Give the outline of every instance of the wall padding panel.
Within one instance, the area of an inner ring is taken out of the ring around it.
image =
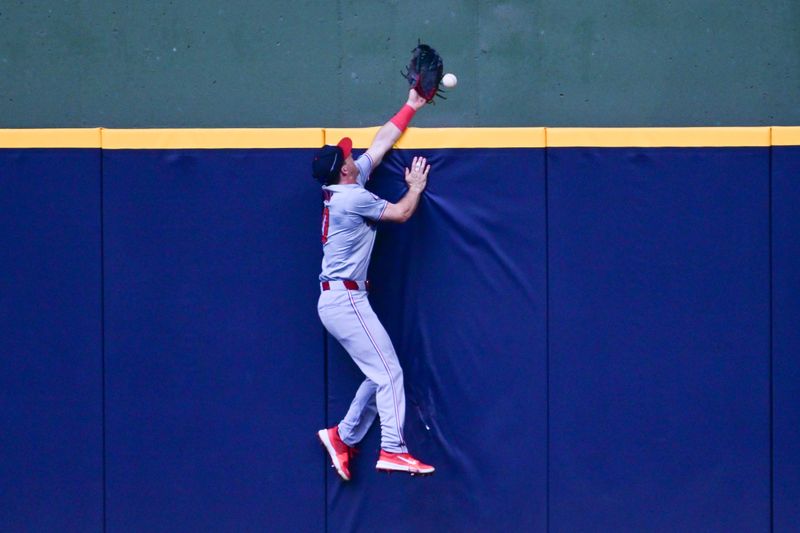
[[[429,187],[415,216],[405,225],[384,224],[379,232],[369,276],[375,285],[369,300],[392,338],[404,369],[407,399],[406,437],[411,453],[436,466],[438,472],[430,478],[380,474],[374,470],[380,445],[377,421],[356,455],[353,481],[343,484],[332,470],[328,477],[329,531],[544,531],[546,516],[546,406],[544,149],[395,150],[374,175],[368,188],[394,202],[404,193],[403,170],[415,155],[426,155],[432,165]],[[328,339],[329,424],[340,421],[362,377],[354,363],[333,338]]]
[[[773,326],[774,450],[774,516],[776,532],[793,532],[800,523],[800,213],[800,146],[777,146],[772,149],[772,178],[773,306],[772,310]]]
[[[768,531],[770,514],[769,413],[769,148],[548,148],[550,321],[550,531]]]
[[[104,157],[105,203],[108,513],[108,531],[231,531],[235,530],[318,531],[324,529],[324,470],[314,431],[324,420],[324,376],[321,328],[315,310],[320,253],[318,240],[319,192],[308,175],[311,150],[301,149],[203,150],[107,150]]]
[[[99,531],[102,527],[103,486],[102,447],[101,202],[101,158],[100,149],[0,149],[0,428],[0,531]]]

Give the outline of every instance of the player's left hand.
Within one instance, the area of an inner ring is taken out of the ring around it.
[[[421,109],[427,102],[427,100],[421,96],[417,92],[414,88],[410,89],[407,104],[416,110]]]

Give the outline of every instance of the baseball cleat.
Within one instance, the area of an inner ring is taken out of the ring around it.
[[[349,461],[353,453],[354,449],[343,442],[340,437],[338,431],[338,425],[331,428],[319,430],[317,434],[322,444],[327,451],[332,461],[332,465],[343,480],[348,481],[351,479],[349,468]]]
[[[378,461],[376,465],[376,470],[384,472],[406,472],[412,475],[431,475],[435,470],[433,466],[424,464],[407,453],[393,453],[381,449]]]

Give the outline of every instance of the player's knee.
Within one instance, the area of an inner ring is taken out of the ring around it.
[[[399,388],[403,388],[403,370],[399,367],[392,372],[392,380],[395,387]]]
[[[403,386],[403,370],[399,367],[391,368],[390,366],[385,373],[372,379],[376,382],[379,389],[382,388]]]

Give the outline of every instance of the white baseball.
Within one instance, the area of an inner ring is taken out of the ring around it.
[[[447,88],[452,88],[456,86],[458,82],[457,78],[453,73],[448,73],[443,76],[442,80],[442,84]]]

